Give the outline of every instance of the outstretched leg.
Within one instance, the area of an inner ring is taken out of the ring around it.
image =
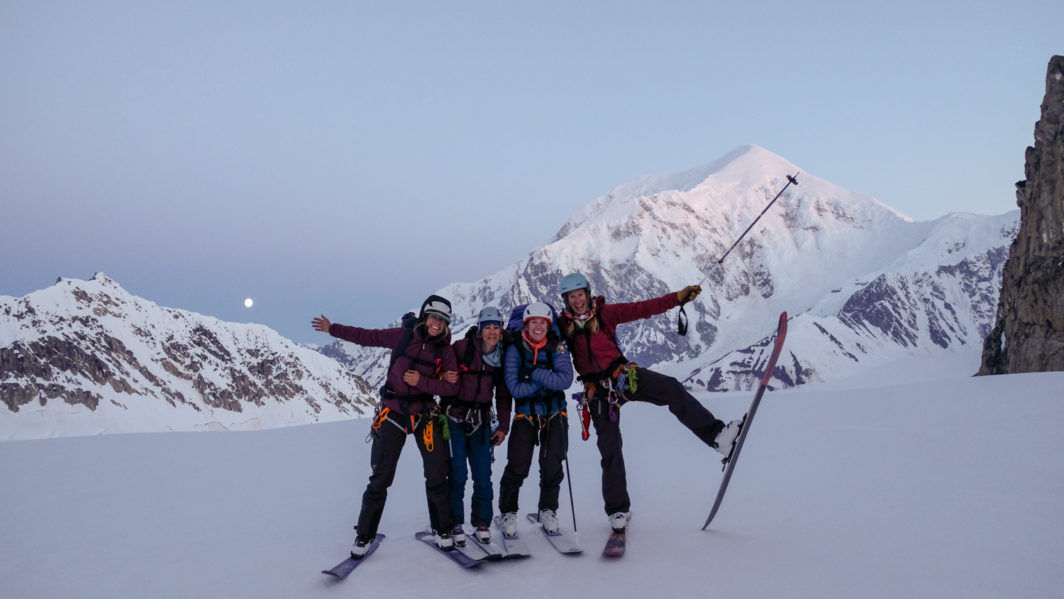
[[[667,406],[673,415],[707,445],[715,447],[715,439],[725,425],[722,421],[718,419],[695,398],[687,390],[677,379],[643,368],[636,368],[636,392],[628,394],[628,399],[634,401],[642,401],[661,406]]]

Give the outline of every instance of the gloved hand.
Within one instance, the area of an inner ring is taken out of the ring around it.
[[[700,285],[695,285],[691,286],[688,286],[676,293],[680,304],[684,304],[695,299],[702,290]]]

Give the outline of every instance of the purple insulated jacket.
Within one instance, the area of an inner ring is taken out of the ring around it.
[[[495,399],[496,411],[500,430],[508,434],[510,425],[511,397],[502,377],[502,365],[498,368],[485,364],[483,360],[483,342],[479,335],[472,340],[467,337],[459,340],[453,346],[455,356],[463,360],[469,343],[473,343],[474,351],[472,360],[467,369],[459,365],[459,389],[456,396],[459,401],[477,404],[486,408],[490,406],[493,398]],[[461,406],[456,406],[451,410],[461,410]]]
[[[413,335],[403,355],[398,358],[387,373],[387,384],[396,397],[383,399],[383,405],[398,413],[404,413],[402,402],[409,401],[410,415],[414,415],[435,404],[434,395],[454,395],[458,390],[458,384],[447,383],[439,378],[443,372],[457,370],[457,362],[450,344],[449,333],[441,338],[431,341],[426,338],[423,325],[414,327]],[[380,329],[366,329],[333,323],[329,329],[329,335],[364,346],[393,349],[398,345],[404,334],[404,328]],[[415,388],[407,385],[403,379],[406,370],[416,370],[421,376]]]

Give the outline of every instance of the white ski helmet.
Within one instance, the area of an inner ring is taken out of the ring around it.
[[[526,307],[522,318],[522,322],[526,322],[532,318],[544,318],[549,322],[553,322],[554,316],[553,311],[550,306],[542,302],[535,302],[530,304]]]

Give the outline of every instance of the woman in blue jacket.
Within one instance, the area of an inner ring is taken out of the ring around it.
[[[507,463],[501,480],[499,507],[502,514],[502,533],[508,537],[516,534],[519,491],[529,472],[535,445],[539,444],[540,495],[538,506],[540,523],[548,533],[558,532],[559,523],[556,513],[558,507],[560,486],[564,478],[563,462],[567,456],[568,424],[565,409],[565,391],[573,383],[573,368],[571,358],[553,330],[553,310],[546,304],[539,302],[528,305],[524,312],[522,332],[517,333],[505,356],[505,381],[516,406],[508,444]]]

